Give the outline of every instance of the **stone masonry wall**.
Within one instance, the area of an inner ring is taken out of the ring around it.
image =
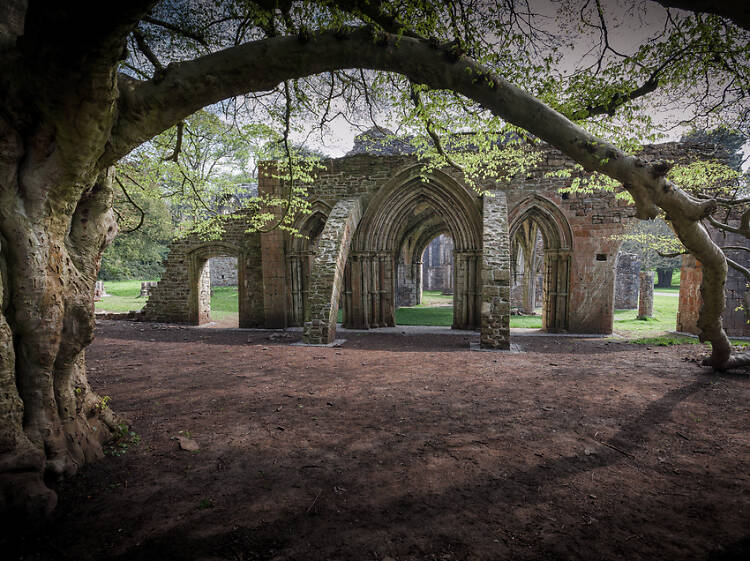
[[[639,274],[641,267],[640,258],[635,254],[621,252],[617,255],[615,294],[615,309],[636,309],[638,306],[639,282]]]
[[[205,241],[196,236],[190,236],[173,241],[169,247],[169,252],[164,262],[164,271],[161,279],[151,291],[143,311],[145,320],[178,323],[199,324],[208,320],[210,292],[208,288],[210,266],[207,260],[221,256],[230,256],[237,260],[240,327],[256,327],[264,324],[263,296],[260,236],[256,233],[247,233],[248,221],[241,219],[227,220],[224,235],[220,241]]]
[[[510,244],[508,230],[508,218],[507,199],[505,193],[497,192],[494,197],[484,196],[483,201],[483,224],[482,283],[481,325],[480,344],[484,348],[510,349]]]
[[[308,309],[303,330],[303,341],[309,344],[329,344],[335,341],[338,305],[340,300],[345,266],[353,236],[362,214],[361,204],[359,198],[347,198],[338,202],[331,211],[317,245],[317,252],[310,274],[310,290],[308,298]]]
[[[684,255],[682,259],[679,300],[679,305],[677,317],[677,331],[694,334],[698,334],[697,322],[702,300],[700,289],[702,278],[702,264],[690,255]],[[729,266],[725,290],[727,297],[726,307],[722,317],[724,327],[728,335],[738,337],[750,337],[750,316],[747,311],[750,306],[750,289],[746,288],[747,282],[744,276],[733,268]],[[743,246],[746,242],[745,238],[737,234],[725,234],[709,228],[710,235],[719,246]],[[740,250],[730,251],[731,257],[745,267],[750,267],[750,253]]]
[[[225,257],[217,257],[210,259],[210,282],[212,287],[218,286],[227,287],[238,286],[237,261],[237,257]]]

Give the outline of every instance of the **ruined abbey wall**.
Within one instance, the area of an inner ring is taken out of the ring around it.
[[[543,325],[546,330],[582,333],[610,333],[613,325],[615,266],[620,242],[618,238],[633,215],[633,208],[610,192],[560,193],[571,181],[550,174],[574,163],[556,150],[543,146],[538,166],[503,183],[479,182],[481,193],[469,187],[457,169],[425,170],[414,156],[361,154],[324,161],[308,191],[312,212],[296,218],[297,236],[278,229],[265,233],[247,234],[247,221],[238,218],[227,222],[227,233],[218,243],[189,238],[172,243],[164,275],[145,308],[146,319],[192,323],[207,321],[208,276],[206,260],[221,255],[236,257],[240,300],[240,325],[273,328],[302,325],[306,342],[325,343],[335,338],[337,313],[341,308],[345,327],[366,329],[394,325],[397,306],[418,302],[423,284],[422,254],[435,237],[445,233],[453,243],[452,289],[454,294],[454,328],[480,330],[483,347],[508,348],[509,340],[512,240],[519,240],[522,231],[532,231],[535,244],[541,235],[542,268]],[[283,185],[274,175],[274,162],[260,167],[258,187],[260,194],[283,194]],[[669,143],[645,150],[644,159],[681,157],[681,146]]]

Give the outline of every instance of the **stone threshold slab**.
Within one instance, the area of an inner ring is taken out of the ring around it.
[[[290,346],[315,347],[338,347],[342,345],[346,342],[346,339],[336,339],[334,342],[326,344],[315,344],[305,343],[302,341],[290,343]]]
[[[479,342],[471,342],[469,345],[469,350],[475,352],[481,352],[504,353],[511,354],[526,353],[517,343],[511,343],[509,349],[482,348]]]

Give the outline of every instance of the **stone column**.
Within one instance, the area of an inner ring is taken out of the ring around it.
[[[640,258],[635,254],[621,252],[618,254],[616,268],[615,301],[615,309],[634,309],[638,307],[638,301],[639,273],[641,266]]]
[[[510,244],[509,240],[507,202],[505,192],[495,191],[493,197],[483,196],[483,245],[481,275],[482,285],[481,327],[480,343],[482,348],[510,349]]]
[[[256,233],[247,233],[243,241],[243,247],[238,260],[238,300],[239,328],[255,328],[264,326],[265,320],[263,288],[262,258],[261,254],[260,235]]]
[[[643,319],[653,317],[654,278],[654,271],[641,271],[639,274],[640,284],[638,314],[638,319]]]
[[[358,198],[347,198],[339,201],[334,207],[329,215],[317,246],[317,254],[311,267],[308,301],[303,332],[303,342],[310,344],[329,344],[335,341],[337,315],[346,263],[352,238],[361,217],[361,205]]]

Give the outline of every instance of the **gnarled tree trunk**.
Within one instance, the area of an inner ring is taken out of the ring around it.
[[[93,292],[102,252],[117,231],[111,210],[112,194],[110,172],[81,178],[78,186],[83,194],[75,205],[48,196],[34,197],[34,190],[52,192],[44,183],[51,167],[53,176],[66,175],[61,166],[47,158],[29,165],[35,154],[55,153],[50,135],[30,137],[38,143],[32,148],[3,122],[3,147],[0,216],[0,274],[2,278],[2,312],[0,316],[0,474],[0,510],[32,510],[36,515],[54,508],[56,496],[45,484],[75,472],[78,466],[102,454],[101,444],[110,438],[116,422],[112,413],[89,386],[85,376],[84,350],[93,338],[94,321]]]
[[[98,163],[116,118],[117,63],[123,52],[125,37],[139,16],[126,13],[124,19],[92,23],[93,5],[54,5],[12,0],[3,7],[0,35],[0,98],[3,102],[0,112],[0,268],[2,304],[0,315],[0,512],[19,511],[34,515],[48,513],[56,504],[56,495],[49,487],[56,479],[73,474],[80,465],[102,454],[102,443],[111,438],[117,419],[87,384],[83,351],[93,338],[94,320],[93,292],[102,252],[118,230],[112,214],[111,170]]]

